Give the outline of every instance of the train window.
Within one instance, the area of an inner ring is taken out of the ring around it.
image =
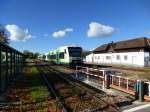
[[[64,59],[64,52],[60,53],[59,52],[59,57],[60,59]]]
[[[64,51],[65,55],[66,53],[66,48]]]
[[[56,59],[56,55],[51,55],[51,59]]]
[[[78,47],[68,47],[69,52],[69,56],[74,57],[81,57],[82,52],[82,48]]]
[[[47,55],[48,59],[50,59],[52,57],[49,55]],[[44,55],[43,54],[43,56],[44,56]],[[44,59],[45,59],[45,58],[44,57]]]

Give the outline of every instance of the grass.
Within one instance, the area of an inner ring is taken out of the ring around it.
[[[30,88],[29,89],[29,93],[28,93],[32,98],[35,102],[42,101],[48,99],[49,97],[50,96],[47,88],[43,83],[41,79],[38,71],[36,67],[31,67],[30,70],[29,84]]]
[[[53,98],[51,93],[49,92],[47,87],[44,83],[42,79],[41,81],[41,77],[40,77],[38,69],[36,67],[32,67],[28,69],[30,69],[30,70],[28,74],[28,95],[32,98],[32,102],[35,102],[37,106],[34,108],[34,112],[35,110],[46,109],[47,107],[47,110],[41,110],[41,112],[48,111],[48,110],[52,112],[57,112],[61,111],[62,107],[59,104],[57,100],[58,99]]]

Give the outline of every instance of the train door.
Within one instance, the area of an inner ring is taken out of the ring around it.
[[[59,55],[59,51],[57,49],[56,54],[56,63],[59,64],[60,64]]]
[[[65,47],[64,52],[64,60],[66,64],[67,60],[69,60],[69,57],[67,57],[67,49]]]

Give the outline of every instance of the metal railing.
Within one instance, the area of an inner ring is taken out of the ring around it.
[[[76,67],[76,78],[78,78],[78,73],[82,73],[86,75],[87,81],[89,81],[89,77],[92,76],[99,78],[99,83],[103,84],[102,85],[102,89],[106,88],[105,87],[105,71],[104,70],[100,70],[87,67],[77,66]]]
[[[86,74],[87,78],[87,80],[89,80],[89,76],[93,76],[99,78],[100,82],[101,81],[103,82],[101,83],[103,87],[103,89],[108,87],[109,88],[107,85],[111,86],[110,87],[124,92],[135,96],[136,97],[140,97],[139,95],[143,94],[144,96],[143,98],[150,101],[150,81],[148,81],[137,80],[125,77],[122,76],[117,74],[118,75],[110,74],[112,73],[108,70],[97,69],[85,67],[80,66],[76,66],[76,78],[78,78],[80,74],[77,73],[81,73]],[[141,85],[141,81],[144,83],[142,89],[140,90]],[[107,80],[108,79],[110,80]]]
[[[124,77],[120,76],[110,75],[110,83],[112,88],[118,89],[130,94],[135,95],[136,89],[136,85],[138,80],[136,80]]]

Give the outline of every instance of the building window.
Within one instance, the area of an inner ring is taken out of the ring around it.
[[[116,59],[119,60],[120,60],[120,55],[117,55]]]
[[[128,60],[126,59],[128,58],[126,54],[124,57],[124,60]]]
[[[106,56],[107,61],[108,60],[112,58],[110,56]]]
[[[96,59],[97,59],[96,55],[95,58]]]

